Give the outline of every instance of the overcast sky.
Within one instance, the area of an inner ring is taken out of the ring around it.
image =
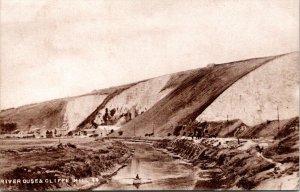
[[[140,80],[165,74],[204,66],[208,63],[220,63],[256,57],[280,54],[294,51],[298,51],[298,25],[299,21],[298,0],[166,0],[70,0],[1,0],[1,108],[13,107],[30,103],[85,93],[93,90]]]

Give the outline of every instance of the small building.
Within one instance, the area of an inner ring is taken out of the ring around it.
[[[82,130],[80,135],[86,136],[90,136],[96,134],[96,129],[85,129],[83,130]]]
[[[97,128],[99,135],[99,136],[104,137],[106,137],[110,134],[120,129],[120,126],[110,125],[105,125],[103,126],[98,126]]]

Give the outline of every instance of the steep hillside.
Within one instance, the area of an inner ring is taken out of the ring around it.
[[[16,108],[7,109],[0,112],[0,132],[3,133],[10,132],[16,130],[29,131],[27,130],[38,128],[50,130],[50,129],[54,129],[73,130],[89,115],[102,103],[106,96],[111,94],[118,90],[126,88],[132,86],[132,84],[125,85],[99,90],[84,95],[59,99],[33,104],[23,106]]]
[[[282,138],[284,137],[293,131],[298,125],[299,127],[299,117],[296,117],[288,119],[278,121],[278,120],[267,121],[257,125],[250,127],[244,131],[239,134],[239,137],[244,138],[267,138],[272,139],[277,138]]]
[[[173,136],[173,135],[178,136],[187,136],[202,137],[205,133],[206,137],[234,137],[239,130],[248,128],[248,126],[244,124],[241,120],[233,119],[235,120],[221,121],[215,121],[209,122],[211,121],[198,122],[196,121],[188,123],[186,126],[177,126],[172,133],[171,128],[168,134],[168,135]]]
[[[179,85],[181,81],[194,72],[196,70],[191,70],[178,73],[172,74],[133,83],[104,89],[96,90],[90,93],[78,96],[59,99],[9,109],[0,111],[0,122],[1,126],[0,133],[7,133],[16,130],[28,131],[32,129],[38,128],[50,130],[51,129],[61,129],[66,131],[65,133],[72,131],[77,128],[81,129],[91,127],[94,123],[102,124],[103,114],[105,114],[105,109],[116,110],[115,116],[116,120],[112,124],[120,125],[126,121],[122,115],[125,114],[130,113],[132,119],[150,108],[159,100]]]
[[[281,120],[280,121],[276,120],[269,120],[253,126],[249,126],[244,123],[240,120],[237,119],[225,121],[209,121],[199,122],[195,121],[184,126],[177,126],[173,132],[170,128],[169,136],[177,136],[212,137],[224,138],[229,137],[234,137],[250,139],[250,138],[255,139],[261,138],[274,139],[280,139],[290,134],[296,130],[299,126],[299,117],[293,117],[293,118]]]
[[[15,109],[10,109],[1,111],[0,116],[1,130],[4,129],[4,125],[8,123],[12,123],[16,124],[16,129],[21,130],[29,130],[32,128],[36,128],[51,129],[61,127],[63,123],[66,104],[67,104],[67,100],[61,99],[60,100],[56,100],[35,104],[23,106]]]
[[[144,81],[138,82],[129,87],[124,87],[123,89],[119,89],[114,93],[109,95],[99,107],[78,126],[79,129],[86,128],[96,127],[100,125],[115,125],[119,126],[125,123],[130,121],[145,112],[160,100],[182,83],[182,81],[192,74],[196,73],[197,70],[189,70],[187,71],[181,72],[162,76],[150,79]]]
[[[291,53],[278,58],[262,66],[256,70],[243,77],[225,91],[208,107],[200,114],[197,120],[208,121],[214,121],[230,119],[240,119],[245,123],[250,126],[256,125],[269,120],[277,119],[278,113],[280,119],[287,119],[293,117],[298,116],[298,108],[299,98],[298,94],[299,88],[299,78],[298,74],[299,70],[299,53]]]
[[[72,99],[71,100],[67,102],[66,109],[64,116],[67,122],[68,128],[66,128],[70,131],[74,130],[80,123],[98,107],[99,103],[102,103],[103,101],[106,97],[106,95],[89,95],[81,97]]]
[[[120,94],[124,91],[137,84],[141,82],[136,82],[138,83],[128,84],[127,86],[123,86],[119,87],[111,92],[107,96],[97,107],[97,108],[78,125],[76,130],[79,130],[87,128],[94,127],[94,128],[98,126],[98,124],[96,124],[95,120],[97,117],[100,110],[104,109],[108,102],[115,97]]]
[[[105,112],[106,109],[110,111],[113,110],[116,112],[109,118],[115,118],[115,123],[120,124],[127,121],[124,114],[129,113],[130,117],[128,120],[130,120],[134,118],[138,115],[146,111],[154,105],[158,101],[163,97],[170,92],[170,88],[163,91],[160,91],[169,79],[171,75],[164,76],[148,80],[137,84],[129,88],[118,95],[114,97],[107,103],[105,107],[98,112],[97,117],[94,122],[98,124],[106,124],[103,117],[106,113]]]
[[[283,56],[274,56],[272,57],[258,58],[218,65],[213,65],[200,69],[186,78],[179,86],[158,102],[146,112],[124,125],[122,128],[124,135],[130,136],[134,127],[136,135],[144,136],[147,133],[152,133],[153,128],[155,131],[155,135],[166,135],[178,125],[187,123],[194,120],[221,94],[233,84],[241,78],[256,69],[267,63],[273,62]]]
[[[269,126],[277,124],[271,120],[277,119],[278,113],[282,121],[293,117],[298,116],[298,106],[299,102],[297,93],[299,89],[298,74],[298,67],[299,53],[292,53],[283,55],[252,59],[222,64],[211,64],[206,67],[162,76],[138,82],[100,90],[96,90],[91,93],[79,96],[59,99],[0,111],[1,134],[17,130],[30,130],[35,128],[50,129],[58,128],[67,131],[80,130],[93,127],[114,125],[120,126],[125,136],[132,136],[135,129],[135,135],[142,136],[154,132],[155,136],[164,136],[173,132],[176,127],[190,123],[196,119],[201,123],[208,122],[211,127],[212,134],[222,137],[233,136],[236,130],[242,126],[246,127],[248,132],[242,137],[251,137],[249,128],[255,128],[250,130],[259,136],[266,136],[270,134],[256,129],[254,125],[263,125],[263,122],[271,122]],[[194,130],[186,130],[184,134],[189,134]]]

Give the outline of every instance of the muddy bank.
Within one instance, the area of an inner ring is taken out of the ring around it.
[[[154,147],[161,148],[170,153],[175,158],[181,158],[191,163],[195,166],[200,167],[202,171],[198,172],[199,179],[196,183],[194,189],[264,189],[263,185],[269,181],[293,175],[297,178],[299,167],[298,158],[299,160],[299,153],[293,150],[296,143],[285,145],[286,154],[278,154],[277,150],[274,150],[278,144],[283,142],[271,142],[265,145],[265,148],[261,153],[257,148],[258,141],[255,142],[251,140],[241,140],[238,144],[237,140],[228,141],[224,142],[224,139],[213,138],[207,139],[204,138],[197,142],[184,139],[178,139],[172,140],[166,139],[154,142]],[[296,183],[294,186],[286,186],[286,188],[282,188],[282,184],[280,189],[297,189],[298,187]],[[269,189],[273,189],[271,186]]]
[[[119,169],[124,166],[127,161],[131,157],[132,153],[128,147],[119,141],[100,140],[76,145],[71,143],[46,146],[35,146],[12,149],[1,149],[1,154],[6,158],[0,158],[6,160],[3,165],[3,169],[0,176],[0,188],[8,190],[35,190],[58,189],[64,190],[67,189],[88,189],[105,182]]]

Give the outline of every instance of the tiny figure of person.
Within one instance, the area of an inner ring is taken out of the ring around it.
[[[138,173],[136,176],[136,179],[140,179]]]

